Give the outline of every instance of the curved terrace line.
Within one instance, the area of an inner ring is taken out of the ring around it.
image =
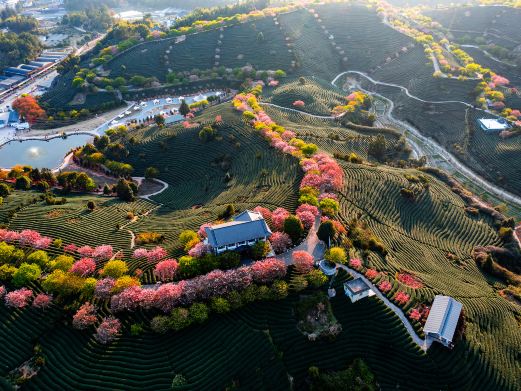
[[[393,117],[392,112],[394,108],[394,102],[390,99],[379,94],[370,92],[370,93],[383,99],[390,104],[388,115],[389,119],[398,124],[407,130],[419,140],[424,143],[454,167],[457,171],[468,179],[477,183],[483,188],[497,196],[517,205],[521,207],[521,198],[501,188],[494,185],[474,172],[463,164],[455,157],[434,140],[421,134],[416,128],[404,122]],[[457,103],[474,108],[472,105],[461,101],[432,101],[424,100],[413,95],[409,91],[406,87],[394,84],[377,81],[373,79],[365,73],[357,71],[346,71],[337,75],[331,83],[335,87],[337,87],[336,83],[339,78],[347,74],[356,74],[364,77],[375,85],[383,85],[398,88],[405,92],[407,96],[424,103],[435,104]],[[486,110],[481,111],[493,114]]]

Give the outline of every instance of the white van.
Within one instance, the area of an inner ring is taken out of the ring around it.
[[[25,123],[16,123],[12,125],[16,130],[25,130],[30,128],[30,126],[28,122],[23,122]]]

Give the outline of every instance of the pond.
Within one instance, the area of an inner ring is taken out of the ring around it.
[[[72,135],[65,138],[58,137],[48,140],[26,140],[22,142],[14,140],[0,147],[0,168],[10,168],[16,165],[29,165],[35,168],[49,168],[53,169],[60,166],[66,153],[73,148],[84,145],[93,138],[89,135]]]

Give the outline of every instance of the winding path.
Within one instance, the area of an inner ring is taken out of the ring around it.
[[[293,260],[292,256],[295,251],[305,251],[312,255],[315,261],[323,259],[325,251],[325,246],[323,242],[318,238],[317,234],[318,228],[320,224],[320,216],[321,215],[317,216],[313,225],[310,229],[306,238],[302,243],[275,257],[282,261],[287,265],[292,264]]]
[[[401,309],[393,303],[369,280],[365,276],[358,272],[346,266],[341,264],[337,264],[337,268],[341,268],[355,278],[360,278],[370,287],[377,297],[381,299],[385,305],[393,311],[399,318],[405,327],[409,334],[413,340],[422,350],[426,351],[430,346],[433,342],[429,338],[421,339],[416,333],[413,327]]]
[[[156,178],[154,178],[154,182],[155,180],[164,186],[159,190],[155,192],[149,194],[143,195],[139,195],[140,198],[145,199],[151,201],[150,197],[157,195],[161,193],[166,190],[169,186],[170,185],[166,182]],[[138,185],[142,185],[141,184],[145,178],[143,177],[132,177],[132,179],[139,183],[138,184]]]
[[[487,191],[506,201],[521,207],[521,198],[489,182],[474,172],[466,166],[434,140],[421,134],[416,128],[402,121],[395,118],[392,114],[394,107],[394,102],[388,98],[380,94],[369,91],[364,91],[370,94],[374,95],[387,102],[389,105],[386,115],[389,119],[400,127],[408,131],[407,137],[416,155],[421,155],[424,148],[420,147],[420,143],[424,144],[433,155],[439,155],[457,171],[468,180],[477,184]],[[340,73],[331,81],[331,85],[338,89],[336,82],[343,76],[350,74],[355,74],[365,78],[375,85],[381,85],[398,88],[403,91],[408,97],[424,103],[433,104],[451,104],[455,103],[464,105],[465,107],[474,108],[474,106],[466,102],[460,101],[431,101],[422,99],[410,93],[406,87],[397,84],[381,82],[373,79],[364,72],[356,71],[346,71]],[[301,114],[320,119],[334,120],[338,118],[334,116],[327,116],[315,115],[296,109],[285,107],[270,103],[261,103],[261,104],[278,108],[284,110]],[[494,114],[486,110],[478,109],[492,115]]]

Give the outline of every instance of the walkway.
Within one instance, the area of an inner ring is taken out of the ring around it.
[[[377,297],[379,297],[387,307],[391,309],[399,318],[405,327],[407,331],[413,340],[421,349],[425,351],[429,348],[433,341],[429,339],[421,339],[416,333],[413,327],[401,309],[389,300],[373,283],[360,273],[346,266],[341,264],[337,264],[337,268],[341,268],[347,272],[355,278],[360,278],[370,287]]]
[[[143,195],[139,195],[139,197],[150,201],[150,197],[157,195],[161,193],[166,190],[169,186],[170,185],[166,182],[156,178],[154,178],[154,181],[158,182],[164,186],[159,190],[149,194]],[[136,181],[138,184],[139,187],[145,178],[143,177],[142,177],[132,177],[132,179]]]
[[[312,255],[315,260],[319,260],[323,259],[325,251],[325,246],[323,242],[318,238],[317,234],[318,228],[320,224],[320,216],[317,216],[313,225],[310,229],[306,238],[301,244],[290,249],[284,253],[275,257],[282,261],[287,265],[291,265],[293,261],[292,256],[295,251],[305,251]]]

